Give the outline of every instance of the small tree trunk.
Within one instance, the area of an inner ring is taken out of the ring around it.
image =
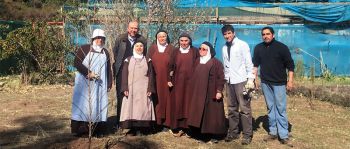
[[[29,74],[27,70],[26,63],[27,62],[23,62],[22,66],[21,79],[21,83],[25,85],[28,85],[28,78]]]

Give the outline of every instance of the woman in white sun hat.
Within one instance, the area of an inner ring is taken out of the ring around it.
[[[104,123],[107,121],[108,97],[107,93],[110,89],[112,85],[112,74],[111,67],[110,58],[108,50],[104,46],[106,37],[104,31],[100,29],[95,29],[91,38],[91,44],[83,45],[76,50],[74,62],[74,66],[77,70],[75,81],[73,96],[72,108],[71,123],[71,131],[74,135],[79,136],[88,134],[89,130],[89,121],[93,124],[91,128],[92,132],[97,135],[103,132]]]

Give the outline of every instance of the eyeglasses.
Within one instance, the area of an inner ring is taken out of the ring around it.
[[[203,51],[207,51],[207,49],[203,48],[199,48],[199,50]]]

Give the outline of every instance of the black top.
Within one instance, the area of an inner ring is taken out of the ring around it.
[[[260,77],[262,82],[274,85],[285,85],[287,82],[287,77],[286,68],[290,71],[294,71],[294,63],[289,50],[287,46],[284,44],[274,39],[269,43],[268,44],[264,42],[263,42],[257,45],[256,46],[254,50],[254,55],[252,60],[255,68],[260,66]]]

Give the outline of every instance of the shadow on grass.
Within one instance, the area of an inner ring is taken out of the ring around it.
[[[27,117],[20,118],[14,121],[15,125],[20,127],[14,129],[6,130],[0,132],[0,148],[4,147],[5,148],[45,148],[49,147],[52,143],[69,142],[75,139],[69,132],[64,133],[64,128],[68,125],[63,122],[68,122],[68,119],[61,119],[48,116],[29,116]]]
[[[262,128],[268,133],[269,131],[268,116],[266,115],[262,116],[260,116],[256,119],[253,118],[253,131],[257,131],[260,127],[260,124],[262,124]],[[288,131],[291,132],[292,130],[292,126],[293,126],[289,121],[288,124]]]
[[[119,148],[126,149],[152,149],[163,148],[156,143],[147,139],[146,137],[126,137],[121,140],[116,140],[108,142],[108,144],[106,147],[106,148],[113,149],[121,149]]]

